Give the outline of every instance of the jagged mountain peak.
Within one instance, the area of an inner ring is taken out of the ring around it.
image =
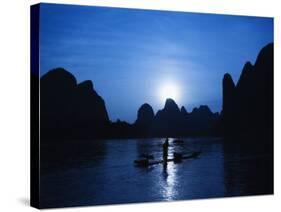
[[[167,100],[166,98],[165,107],[164,105],[164,110],[178,110],[179,112],[179,107],[178,106],[174,100],[170,98],[168,98]]]
[[[78,87],[84,88],[88,90],[94,90],[94,88],[93,84],[91,80],[87,80],[85,81],[84,81],[77,85],[80,86]]]
[[[202,113],[207,114],[213,114],[209,107],[206,105],[200,105],[198,108],[196,107],[193,109],[192,114],[197,113],[204,114]]]
[[[41,81],[46,81],[46,80],[50,82],[51,80],[54,84],[65,83],[63,84],[67,83],[72,85],[76,85],[77,83],[76,79],[73,74],[72,74],[63,68],[56,68],[51,70],[41,77]]]
[[[181,113],[185,115],[188,114],[188,113],[184,106],[182,106],[180,110]]]

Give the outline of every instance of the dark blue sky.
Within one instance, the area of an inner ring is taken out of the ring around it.
[[[222,89],[221,84],[224,73],[229,72],[236,82],[246,61],[255,62],[259,50],[268,43],[273,41],[273,18],[202,14],[175,12],[95,7],[46,4],[41,4],[40,66],[41,76],[51,69],[58,67],[63,67],[75,75],[79,82],[89,79],[93,81],[95,90],[104,98],[111,120],[121,119],[132,122],[136,119],[137,111],[141,104],[146,102],[152,105],[155,111],[163,107],[164,103],[159,97],[159,91],[168,83],[176,84],[180,97],[176,100],[179,106],[184,105],[190,112],[194,106],[206,104],[214,111],[220,111],[222,102]]]

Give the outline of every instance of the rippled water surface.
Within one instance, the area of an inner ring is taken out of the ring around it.
[[[173,152],[180,152],[187,153],[194,150],[201,150],[202,153],[199,158],[184,160],[182,163],[176,164],[169,162],[166,170],[161,164],[152,166],[148,168],[141,168],[134,166],[133,161],[139,157],[142,153],[151,154],[157,159],[161,159],[162,155],[162,144],[165,139],[134,139],[106,140],[100,141],[99,147],[93,150],[93,155],[75,162],[76,166],[65,167],[60,170],[52,171],[42,174],[41,179],[41,201],[43,207],[52,207],[125,203],[156,201],[187,200],[187,199],[221,197],[243,195],[269,194],[273,192],[272,171],[269,167],[271,157],[266,154],[241,154],[240,152],[226,151],[223,140],[219,138],[185,138],[183,144],[175,144],[170,138],[169,156],[172,157]]]

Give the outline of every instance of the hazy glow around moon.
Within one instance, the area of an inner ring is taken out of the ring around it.
[[[176,101],[176,102],[180,101],[180,90],[177,84],[176,84],[172,82],[166,82],[159,87],[158,91],[158,95],[160,99],[161,102],[166,102],[164,101],[168,98],[170,98]]]

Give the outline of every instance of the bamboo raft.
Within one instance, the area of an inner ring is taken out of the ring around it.
[[[183,161],[181,160],[196,158],[201,154],[201,151],[195,151],[190,154],[186,155],[183,155],[178,153],[174,154],[174,158],[169,158],[167,159],[167,163],[170,162],[180,163]],[[147,158],[142,159],[136,160],[135,159],[134,163],[136,166],[141,167],[146,167],[159,164],[163,164],[164,162],[164,160],[151,160]]]

